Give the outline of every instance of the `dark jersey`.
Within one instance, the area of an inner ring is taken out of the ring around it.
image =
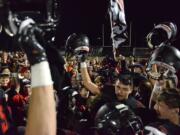
[[[149,125],[152,126],[156,128],[162,132],[168,135],[179,135],[180,133],[180,125],[176,125],[167,120],[158,120],[158,122],[155,122]]]
[[[12,120],[12,116],[11,109],[7,104],[5,98],[5,93],[1,88],[0,91],[0,135],[17,135],[15,126],[14,125],[14,121]]]

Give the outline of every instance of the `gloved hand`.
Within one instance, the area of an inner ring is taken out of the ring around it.
[[[47,59],[46,55],[45,50],[41,45],[39,42],[40,41],[42,41],[42,30],[36,26],[34,21],[32,19],[28,19],[24,21],[23,21],[20,26],[18,33],[16,37],[18,42],[18,45],[24,50],[27,55],[29,61],[31,65],[33,65],[39,63],[43,61],[46,61]]]
[[[166,135],[166,134],[151,126],[145,126],[145,132],[148,132],[146,133],[144,134],[146,135]]]
[[[59,96],[59,94],[61,93],[59,93],[62,88],[64,81],[64,79],[66,79],[65,75],[65,71],[64,67],[65,61],[63,57],[61,55],[58,49],[53,45],[46,45],[45,49],[46,51],[47,57],[51,71],[51,75],[54,83],[53,83],[55,91],[56,89]],[[60,96],[59,98],[61,98]]]
[[[87,47],[82,47],[78,49],[76,53],[76,57],[78,62],[85,62],[87,56],[89,52],[89,47],[85,46]]]

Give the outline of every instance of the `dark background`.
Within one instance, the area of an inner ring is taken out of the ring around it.
[[[75,33],[83,33],[88,35],[90,39],[91,45],[97,48],[101,47],[108,48],[107,50],[109,51],[109,46],[111,46],[108,32],[109,32],[107,25],[107,14],[108,0],[58,0],[58,11],[57,11],[59,18],[59,25],[56,34],[56,43],[59,48],[64,49],[65,41],[70,34]],[[166,21],[171,21],[177,24],[178,29],[180,29],[180,21],[179,12],[180,6],[179,8],[178,0],[170,0],[172,1],[164,0],[124,0],[125,4],[126,18],[128,26],[128,32],[130,39],[128,46],[132,48],[137,47],[147,47],[145,38],[147,34],[148,34],[155,24]],[[31,3],[26,4],[28,0],[19,0],[19,2],[13,0],[9,0],[13,3],[14,10],[38,10],[42,12],[44,18],[46,18],[46,13],[47,5],[45,0],[31,0]],[[172,44],[178,48],[180,48],[179,43],[180,43],[179,39],[180,37],[178,31],[177,40]]]
[[[92,46],[104,46],[109,50],[108,46],[110,46],[109,38],[107,33],[108,31],[106,27],[106,12],[108,0],[62,0],[60,8],[61,17],[59,31],[57,35],[58,39],[58,45],[60,46],[64,45],[64,42],[68,35],[74,32],[87,34],[90,38]],[[135,47],[147,47],[145,36],[148,34],[155,24],[166,21],[171,21],[177,24],[178,29],[180,28],[179,7],[177,0],[170,0],[172,1],[164,0],[125,0],[125,6],[126,18],[128,26],[128,31],[130,39],[130,42],[128,46]],[[179,48],[179,33],[178,31],[177,40],[172,44]]]
[[[144,40],[143,36],[144,38],[147,32],[148,33],[151,28],[152,30],[153,24],[157,24],[161,22],[167,21],[171,21],[177,24],[178,30],[180,27],[179,8],[178,4],[178,0],[170,0],[172,1],[165,0],[138,0],[138,3],[134,1],[126,0],[126,7],[127,21],[132,22],[132,45],[137,46],[142,46],[145,44],[143,38]],[[178,40],[179,38],[179,32],[178,34]]]

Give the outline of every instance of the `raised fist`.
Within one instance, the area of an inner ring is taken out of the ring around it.
[[[43,47],[41,46],[40,41],[42,41],[42,39],[43,33],[41,29],[36,26],[34,21],[31,19],[26,19],[26,20],[22,22],[19,28],[18,35],[17,33],[16,39],[18,43],[18,44],[24,51],[27,55],[29,61],[31,65],[33,65],[42,61],[46,61],[47,60],[45,51]]]

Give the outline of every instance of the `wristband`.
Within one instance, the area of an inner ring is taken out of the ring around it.
[[[81,62],[80,65],[81,68],[87,68],[87,66],[86,62]]]
[[[44,62],[41,62],[32,66],[31,67],[31,86],[32,88],[45,86],[52,85],[53,83],[51,76],[51,74],[48,62],[46,61],[42,61]]]

